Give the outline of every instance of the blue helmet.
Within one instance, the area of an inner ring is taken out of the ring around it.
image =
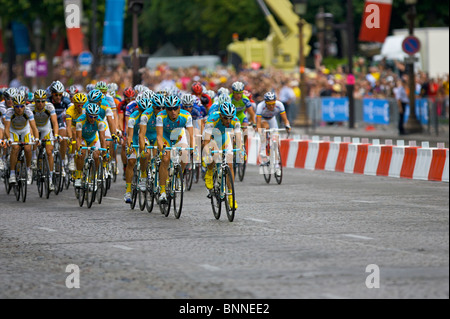
[[[177,108],[180,106],[181,102],[180,98],[178,96],[172,95],[170,95],[165,98],[165,107],[170,109]]]
[[[163,109],[165,106],[165,96],[157,93],[158,94],[154,94],[153,99],[152,97],[153,106],[155,106],[160,109]]]
[[[97,104],[93,103],[89,103],[86,107],[86,113],[89,115],[98,115],[100,112],[100,108]]]
[[[230,102],[225,102],[220,105],[220,112],[224,117],[231,118],[235,116],[236,114],[236,109],[234,105]]]
[[[152,104],[151,100],[146,98],[141,98],[137,103],[140,111],[144,111],[150,107],[152,106]]]
[[[96,89],[93,90],[88,93],[88,97],[89,103],[96,103],[102,100],[103,96],[102,92],[100,90]]]

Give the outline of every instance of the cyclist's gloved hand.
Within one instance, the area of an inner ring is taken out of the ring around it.
[[[291,131],[291,126],[290,125],[286,125],[285,127],[288,133]]]

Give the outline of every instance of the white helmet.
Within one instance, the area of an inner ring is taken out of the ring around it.
[[[241,81],[237,81],[232,84],[232,90],[235,92],[243,92],[245,87],[244,83],[240,82]]]

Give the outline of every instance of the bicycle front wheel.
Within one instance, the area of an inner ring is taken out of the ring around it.
[[[131,186],[131,204],[130,202],[131,209],[135,210],[134,209],[137,201],[138,189],[137,191],[138,181],[139,180],[138,175],[139,173],[136,166],[135,165],[133,172],[133,174]]]
[[[280,150],[278,147],[278,151],[276,156],[274,165],[275,171],[274,175],[276,180],[278,184],[281,184],[283,175],[283,172],[282,163]]]
[[[28,175],[27,168],[24,162],[22,165],[20,175],[20,194],[22,202],[24,202],[26,201],[27,193],[27,179]]]
[[[145,209],[147,200],[147,182],[148,178],[146,177],[145,176],[146,184],[146,185],[144,189],[140,189],[140,186],[138,195],[139,199],[139,207],[142,212]],[[140,176],[139,181],[139,186],[142,179]],[[140,172],[137,173],[140,174]]]
[[[220,196],[220,187],[217,186],[217,178],[218,178],[217,174],[217,170],[216,169],[213,176],[213,180],[214,188],[210,190],[211,200],[211,204],[213,212],[214,217],[218,220],[220,219],[221,213],[222,202]]]
[[[42,179],[45,192],[45,198],[48,199],[50,195],[50,185],[49,187],[50,181],[50,171],[48,159],[46,155],[44,155],[43,158],[43,162]],[[55,189],[56,191],[56,186]]]
[[[61,155],[59,153],[55,153],[53,154],[54,158],[54,168],[53,179],[54,189],[55,195],[58,195],[62,190],[64,186],[63,183],[62,173],[63,171]]]
[[[84,188],[85,197],[87,206],[89,208],[91,208],[96,196],[96,170],[95,163],[92,159],[88,165],[87,173],[85,177]]]
[[[225,199],[225,206],[228,219],[231,223],[234,219],[235,215],[235,209],[236,209],[234,204],[236,200],[234,184],[231,171],[229,167],[228,166],[224,168],[223,175],[222,186],[224,189]]]
[[[42,156],[39,156],[37,161],[36,178],[36,183],[39,197],[42,198],[44,189],[44,184],[43,180],[44,172],[44,167],[43,163]]]
[[[183,202],[184,186],[184,182],[183,173],[181,168],[180,166],[175,169],[173,178],[172,189],[172,194],[174,213],[176,219],[179,219],[181,215]]]
[[[103,161],[101,157],[99,157],[99,166],[97,172],[97,186],[98,184],[97,191],[97,200],[98,204],[101,204],[103,196],[104,196],[105,181],[104,172]]]

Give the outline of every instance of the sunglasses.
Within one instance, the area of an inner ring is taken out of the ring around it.
[[[16,105],[15,108],[23,108],[26,106],[24,105]]]
[[[266,105],[274,105],[277,103],[273,102],[266,102]]]
[[[225,120],[231,120],[234,118],[232,117],[228,117],[221,115],[221,118]]]
[[[243,94],[243,91],[234,91],[235,94]]]
[[[166,107],[166,110],[169,111],[175,111],[179,109],[178,107],[172,108],[170,108]]]
[[[60,93],[53,93],[53,96],[61,96],[64,94]]]
[[[44,103],[47,101],[45,100],[35,100],[36,103]]]
[[[89,118],[93,119],[97,119],[98,117],[98,115],[89,115]]]

